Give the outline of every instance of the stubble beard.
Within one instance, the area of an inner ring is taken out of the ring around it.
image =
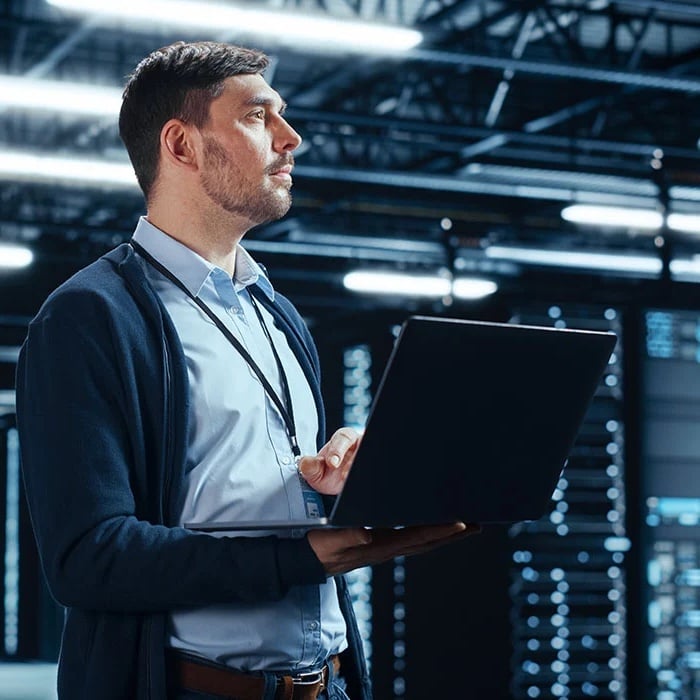
[[[223,147],[213,137],[206,137],[204,143],[205,166],[202,175],[202,186],[205,192],[213,202],[229,213],[246,218],[256,225],[276,220],[284,216],[291,206],[292,198],[289,189],[282,186],[272,187],[269,181],[254,189],[246,178],[245,173],[229,156]]]

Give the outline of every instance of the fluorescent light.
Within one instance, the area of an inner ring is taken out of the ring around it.
[[[127,163],[120,163],[97,159],[77,158],[68,158],[14,151],[0,150],[0,179],[17,179],[38,182],[59,182],[67,184],[103,186],[114,186],[137,189],[138,185],[132,166]]]
[[[561,213],[562,218],[570,222],[590,225],[622,227],[658,231],[662,228],[664,221],[662,213],[655,210],[578,204],[565,207]],[[681,232],[692,233],[700,233],[700,215],[672,213],[667,215],[666,222],[668,228]]]
[[[658,230],[663,225],[663,216],[659,211],[648,209],[635,209],[619,207],[584,205],[579,205],[566,206],[561,212],[562,218],[570,222],[591,225],[608,226],[652,230]]]
[[[450,295],[462,299],[479,299],[494,293],[498,287],[496,283],[488,280],[467,278],[458,278],[453,281],[448,277],[436,275],[427,275],[405,274],[393,272],[365,271],[355,271],[346,274],[343,280],[344,286],[348,289],[361,292],[413,296],[421,296],[438,298]]]
[[[661,260],[654,256],[573,251],[562,251],[504,246],[490,246],[485,249],[485,257],[534,264],[585,269],[605,270],[609,271],[660,274],[662,267]]]
[[[470,278],[457,278],[453,280],[452,294],[455,298],[466,299],[479,299],[490,295],[497,292],[498,286],[495,282],[489,280]]]
[[[690,233],[700,233],[700,216],[696,215],[680,214],[674,213],[668,215],[667,220],[668,227],[674,230]]]
[[[20,245],[0,243],[0,268],[17,269],[26,267],[30,265],[34,258],[33,252],[28,248]]]
[[[700,282],[700,255],[696,255],[691,258],[677,258],[670,261],[669,265],[672,276],[680,281]]]
[[[57,111],[95,116],[110,116],[117,118],[121,105],[121,89],[78,83],[32,79],[16,76],[0,75],[0,106],[47,111]]]
[[[700,201],[700,188],[680,185],[670,186],[668,193],[671,200],[677,199],[679,200]]]
[[[343,283],[346,288],[352,291],[386,294],[397,294],[413,296],[442,297],[450,294],[451,282],[449,278],[432,275],[416,275],[388,272],[354,271],[346,274],[343,279]]]
[[[155,22],[162,25],[181,26],[191,29],[227,30],[237,34],[268,35],[279,41],[294,45],[301,42],[331,50],[352,50],[381,53],[408,50],[420,43],[422,36],[420,32],[404,27],[367,22],[332,18],[298,11],[294,13],[277,10],[255,9],[213,2],[197,2],[186,0],[48,0],[50,4],[60,8],[119,21],[128,20],[138,20],[147,26]]]

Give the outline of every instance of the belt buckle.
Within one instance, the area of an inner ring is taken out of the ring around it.
[[[323,670],[314,672],[302,673],[292,676],[291,677],[293,685],[308,686],[315,685],[319,683],[323,684]]]

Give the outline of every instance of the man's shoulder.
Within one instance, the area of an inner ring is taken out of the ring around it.
[[[70,291],[74,289],[80,289],[100,291],[109,291],[110,286],[119,285],[122,275],[119,268],[128,258],[130,248],[127,244],[122,244],[106,253],[92,262],[83,267],[62,283],[54,292]]]
[[[126,284],[126,275],[138,275],[138,264],[129,246],[122,244],[80,269],[53,290],[47,297],[37,315],[35,321],[43,318],[52,313],[63,312],[78,314],[97,307],[120,309],[133,298],[133,285]]]

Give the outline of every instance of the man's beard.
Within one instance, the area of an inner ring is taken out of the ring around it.
[[[290,207],[292,199],[290,191],[281,186],[274,187],[266,187],[262,184],[254,190],[237,164],[233,162],[225,150],[214,138],[207,136],[204,141],[205,162],[202,177],[202,187],[211,200],[230,213],[245,217],[256,225],[279,219],[286,214]]]

